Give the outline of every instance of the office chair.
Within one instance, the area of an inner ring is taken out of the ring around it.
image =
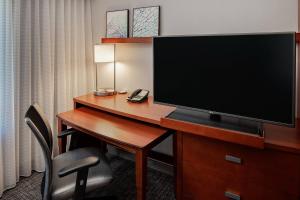
[[[104,155],[100,153],[99,148],[89,147],[75,149],[62,154],[52,159],[52,149],[53,145],[51,128],[40,108],[37,104],[35,104],[30,106],[25,115],[25,121],[34,134],[42,148],[43,156],[44,154],[45,164],[44,186],[42,189],[42,196],[43,200],[60,200],[71,199],[80,200],[84,199],[85,194],[107,185],[112,181],[112,171]],[[77,133],[73,130],[68,130],[61,135],[67,135],[73,133]]]

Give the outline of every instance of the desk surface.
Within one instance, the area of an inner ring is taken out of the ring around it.
[[[280,150],[285,150],[297,153],[300,153],[300,121],[299,117],[296,121],[296,127],[292,128],[280,126],[268,124],[265,125],[265,130],[266,134],[265,135],[265,146],[268,148],[272,148]]]
[[[74,103],[78,103],[101,110],[127,117],[146,122],[158,125],[160,126],[161,118],[165,117],[175,110],[175,107],[161,105],[153,103],[153,97],[149,97],[148,100],[142,103],[135,103],[127,102],[126,97],[127,99],[128,94],[120,94],[112,96],[102,97],[98,97],[91,94],[86,95],[74,98]]]
[[[127,95],[118,95],[106,97],[97,97],[92,94],[86,95],[74,98],[74,102],[90,107],[127,117],[154,124],[161,125],[161,118],[165,117],[175,110],[175,107],[173,107],[155,104],[153,102],[153,98],[149,97],[148,101],[140,104],[132,103],[126,101]],[[265,127],[265,136],[264,141],[265,147],[275,149],[288,151],[298,153],[300,153],[300,119],[297,119],[297,124],[296,128],[291,128],[274,125],[266,124]],[[174,126],[170,128],[175,130],[179,127]]]
[[[156,144],[154,143],[164,137],[165,137],[166,129],[157,126],[153,126],[132,120],[120,117],[103,112],[84,107],[81,108],[75,109],[67,112],[61,113],[57,115],[58,118],[63,120],[66,125],[73,127],[88,133],[95,137],[101,137],[102,139],[106,139],[114,141],[114,142],[141,149],[153,147],[151,146]]]

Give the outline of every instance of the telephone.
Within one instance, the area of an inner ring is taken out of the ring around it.
[[[142,102],[148,98],[149,91],[148,90],[138,89],[134,91],[127,99],[127,100],[131,102],[138,103]]]

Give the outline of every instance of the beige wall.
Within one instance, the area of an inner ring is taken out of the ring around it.
[[[130,9],[130,24],[132,21],[132,8],[156,5],[161,5],[161,35],[179,35],[202,34],[227,33],[244,33],[259,32],[282,31],[298,31],[298,0],[93,0],[92,5],[93,28],[94,42],[95,44],[100,42],[100,38],[105,36],[106,27],[105,22],[105,12],[111,10]],[[144,88],[152,91],[153,78],[152,67],[152,46],[148,44],[119,44],[116,49],[117,69],[117,89],[127,89],[131,91],[137,88]],[[111,67],[103,65],[100,70],[101,76],[109,77],[109,72]],[[167,142],[157,149],[170,154],[170,141],[165,141]],[[99,83],[103,86],[109,86],[108,78],[102,78]]]

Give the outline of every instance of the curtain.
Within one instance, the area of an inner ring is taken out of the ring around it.
[[[52,126],[54,137],[54,144],[57,145],[56,132],[56,114],[72,108],[72,97],[87,93],[92,90],[94,81],[93,77],[94,66],[93,61],[91,9],[91,0],[0,0],[0,197],[5,189],[14,187],[20,176],[30,176],[32,170],[44,171],[44,164],[40,148],[36,140],[24,122],[24,115],[30,104],[37,102],[43,109]],[[57,146],[54,146],[54,154],[57,154]]]

